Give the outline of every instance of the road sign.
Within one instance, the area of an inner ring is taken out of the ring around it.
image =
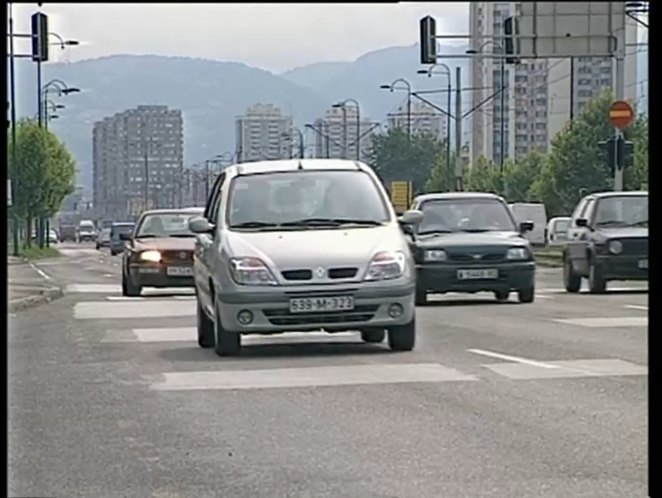
[[[627,128],[632,122],[634,118],[634,110],[627,101],[616,101],[612,103],[609,112],[609,120],[612,125],[620,130]]]
[[[391,184],[391,201],[397,213],[401,213],[407,210],[411,202],[412,192],[412,184],[408,181],[393,181]]]

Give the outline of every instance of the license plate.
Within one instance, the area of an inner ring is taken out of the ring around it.
[[[167,275],[172,276],[191,276],[193,275],[192,268],[190,267],[167,267]]]
[[[648,259],[641,259],[643,260],[639,260],[638,265],[639,268],[642,269],[648,269]]]
[[[467,280],[490,279],[498,279],[498,269],[468,269],[466,270],[457,270],[457,276],[458,280]]]
[[[330,297],[296,298],[290,299],[290,312],[293,313],[320,312],[339,311],[354,310],[354,301],[352,296],[334,296]]]

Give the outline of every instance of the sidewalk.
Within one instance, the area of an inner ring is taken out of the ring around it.
[[[26,309],[58,298],[63,295],[62,289],[58,286],[34,265],[19,258],[8,256],[8,311],[13,312]]]

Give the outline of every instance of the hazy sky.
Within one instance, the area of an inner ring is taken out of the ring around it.
[[[415,44],[418,40],[418,24],[421,17],[429,14],[437,18],[437,32],[447,34],[466,34],[468,30],[469,3],[465,2],[420,2],[372,4],[135,4],[60,4],[42,3],[42,11],[49,15],[49,30],[67,38],[80,40],[83,44],[63,51],[54,46],[55,58],[72,61],[114,54],[143,54],[176,55],[235,61],[277,72],[316,62],[353,60],[366,52],[390,46]],[[38,10],[37,3],[27,4],[14,4],[15,32],[29,32],[31,14]],[[17,45],[17,51],[28,51],[28,45]]]

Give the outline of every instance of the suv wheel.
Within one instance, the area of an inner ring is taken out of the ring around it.
[[[134,285],[131,281],[130,277],[124,272],[122,274],[122,292],[123,296],[136,297],[140,296],[141,292],[141,287]]]
[[[567,292],[572,293],[576,293],[580,291],[581,285],[581,275],[575,272],[571,260],[568,258],[564,258],[563,273],[564,285]]]
[[[596,267],[595,263],[591,260],[589,271],[589,289],[590,293],[597,294],[602,294],[606,292],[606,282],[603,277],[601,271]]]
[[[233,356],[239,354],[241,347],[241,335],[238,333],[227,332],[222,326],[220,312],[216,303],[215,305],[214,329],[215,341],[214,349],[217,355],[222,356]]]
[[[388,332],[388,342],[391,349],[395,351],[412,351],[415,345],[416,327],[414,316],[411,321],[407,324],[389,327]]]
[[[364,342],[369,343],[381,343],[385,338],[385,329],[366,329],[361,331],[361,337]]]
[[[425,289],[417,285],[416,287],[415,296],[415,304],[418,306],[422,306],[427,304],[427,293]]]
[[[518,298],[521,303],[533,303],[535,298],[535,286],[528,287],[530,288],[522,289],[518,290]]]
[[[198,343],[201,348],[209,348],[214,346],[214,323],[206,314],[200,305],[199,300],[197,303],[197,327]]]
[[[509,298],[510,292],[508,291],[496,291],[495,293],[494,291],[495,297],[498,301],[507,301]]]

